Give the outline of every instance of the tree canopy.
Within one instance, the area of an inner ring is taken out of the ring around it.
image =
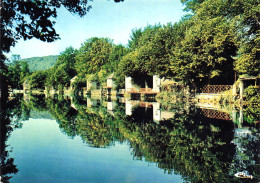
[[[89,75],[93,75],[97,74],[101,71],[103,70],[104,65],[110,64],[109,57],[110,54],[112,50],[113,45],[112,40],[111,40],[107,38],[99,38],[95,37],[89,39],[85,42],[82,45],[77,56],[76,57],[76,69],[80,77],[85,77]]]
[[[173,73],[176,78],[183,80],[186,84],[190,85],[194,84],[198,86],[208,83],[212,78],[213,80],[216,76],[218,80],[222,77],[227,79],[223,81],[228,81],[233,82],[232,78],[234,77],[233,66],[233,60],[232,56],[235,56],[236,50],[236,45],[234,37],[234,28],[229,24],[224,21],[220,18],[213,19],[198,21],[187,31],[184,39],[180,42],[178,44],[173,51],[171,67]]]
[[[46,85],[51,86],[57,87],[60,86],[63,88],[65,86],[69,86],[70,82],[70,81],[77,73],[75,67],[75,57],[78,51],[71,47],[68,47],[59,55],[57,61],[54,66],[47,71],[48,73],[46,79]]]
[[[259,30],[260,26],[259,19],[260,6],[259,2],[252,0],[244,0],[246,1],[234,0],[227,1],[221,0],[181,0],[186,6],[186,11],[192,11],[193,15],[191,19],[193,21],[193,25],[185,32],[185,37],[174,49],[171,68],[176,78],[180,79],[187,83],[193,83],[198,86],[200,86],[206,83],[231,84],[234,77],[234,70],[239,74],[246,74],[255,76],[259,74],[260,63],[259,54]]]
[[[21,89],[22,87],[22,85],[26,78],[27,77],[30,75],[29,66],[27,62],[16,60],[13,61],[13,62],[8,65],[8,72],[6,74],[7,77],[9,82],[9,85],[13,88]]]
[[[148,26],[143,29],[137,29],[132,31],[131,39],[129,42],[130,52],[122,58],[120,64],[120,68],[122,68],[122,73],[127,76],[133,76],[138,75],[151,76],[156,74],[162,76],[170,75],[170,67],[169,69],[170,61],[170,57],[172,50],[176,44],[179,39],[178,36],[181,36],[178,31],[175,31],[179,25],[177,24],[171,25],[173,24],[169,24],[164,26],[158,25],[152,26]]]

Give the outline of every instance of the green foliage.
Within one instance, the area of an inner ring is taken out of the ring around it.
[[[85,41],[79,50],[75,50],[71,47],[66,49],[59,57],[55,56],[27,59],[30,69],[35,70],[50,68],[57,57],[57,61],[53,67],[47,71],[46,85],[62,88],[69,85],[70,79],[77,75],[82,81],[86,78],[94,78],[103,83],[107,76],[114,73],[118,87],[124,87],[124,76],[131,76],[137,80],[149,82],[149,77],[156,75],[170,77],[187,85],[199,88],[206,84],[232,84],[234,80],[235,70],[238,74],[255,75],[259,75],[260,61],[259,57],[260,43],[259,35],[260,23],[259,15],[260,7],[259,2],[252,0],[180,0],[186,6],[185,10],[192,12],[192,15],[187,15],[179,22],[174,24],[147,26],[143,28],[133,29],[127,48],[122,45],[115,45],[111,39],[94,37]],[[86,2],[62,4],[59,0],[57,5],[64,5],[68,10],[81,16],[85,15],[87,4]],[[34,11],[37,6],[44,9],[53,10],[48,16],[44,14],[43,17],[47,18],[46,22],[49,22],[49,17],[56,17],[56,5],[48,2],[38,2],[35,4],[25,4]],[[58,38],[54,29],[48,30],[42,25],[41,27],[47,35],[37,35],[36,37],[44,41],[52,41]],[[34,36],[27,32],[23,33],[18,31],[21,37],[30,38]],[[21,4],[13,4],[9,1],[4,3],[12,5],[16,10]],[[32,20],[32,24],[30,28],[34,29],[34,26],[39,20]],[[14,15],[23,19],[20,10]],[[26,8],[25,15],[29,13],[30,21],[31,15]],[[54,22],[48,26],[52,29]],[[14,76],[14,80],[18,80],[18,76]],[[20,79],[26,77],[21,75]],[[35,67],[36,63],[40,67]]]
[[[246,74],[250,76],[259,76],[260,70],[259,71],[260,67],[260,41],[259,32],[256,36],[256,38],[245,43],[240,47],[239,52],[240,54],[236,62],[235,63],[235,70],[241,74]]]
[[[70,82],[70,81],[77,73],[75,67],[75,62],[76,64],[75,57],[78,51],[71,47],[68,47],[59,55],[57,61],[54,66],[50,69],[49,68],[46,81],[46,85],[51,86],[58,87],[59,85],[62,89],[65,86],[69,86]]]
[[[236,52],[236,48],[234,36],[234,28],[232,28],[232,24],[225,21],[221,18],[213,18],[215,19],[199,20],[198,18],[186,33],[185,37],[175,48],[173,54],[171,68],[175,78],[182,80],[185,83],[192,86],[193,85],[200,87],[209,82],[217,77],[218,81],[221,77],[227,79],[222,81],[233,82],[233,78],[234,74],[233,69],[233,60],[232,56],[234,56]]]
[[[186,10],[192,10],[195,14],[195,20],[196,24],[201,22],[198,20],[210,20],[215,18],[219,18],[228,23],[230,22],[234,22],[235,28],[231,28],[234,32],[235,42],[238,48],[237,58],[234,64],[235,65],[234,69],[240,74],[257,75],[259,74],[259,68],[260,61],[259,56],[259,35],[260,23],[259,25],[260,17],[259,19],[260,6],[259,2],[254,0],[243,0],[245,1],[237,0],[232,0],[228,1],[220,0],[205,0],[201,1],[195,0],[181,0],[186,6]],[[215,30],[213,28],[209,30]]]
[[[259,100],[260,102],[259,88],[254,86],[249,86],[249,87],[245,89],[245,99],[246,105],[244,113],[244,117],[246,121],[250,123],[254,123],[258,121],[259,121],[260,117],[260,105]]]
[[[32,89],[45,89],[45,84],[47,76],[47,72],[45,71],[37,71],[33,73],[27,78],[27,82],[28,81],[31,88]]]
[[[99,38],[95,37],[89,39],[84,43],[82,45],[77,56],[76,57],[76,69],[78,73],[79,77],[85,77],[90,74],[96,74],[101,70],[104,65],[110,64],[109,60],[109,56],[112,50],[112,45],[113,45],[111,40],[107,38]]]
[[[57,17],[57,9],[61,7],[65,8],[73,14],[77,14],[82,17],[89,11],[90,7],[87,1],[63,1],[59,0],[55,1],[55,2],[51,0],[43,1],[38,0],[34,1],[6,0],[0,3],[2,8],[1,13],[2,19],[1,24],[1,41],[5,44],[1,44],[1,49],[5,52],[10,52],[10,47],[15,45],[16,41],[22,38],[25,40],[35,38],[47,42],[51,42],[58,39],[59,37],[54,28],[54,24],[57,23],[52,19]]]
[[[35,57],[24,59],[21,60],[27,62],[29,66],[29,70],[32,72],[35,71],[39,71],[46,70],[52,67],[57,61],[58,56],[56,55],[49,55],[51,56]]]
[[[246,101],[252,101],[250,100],[257,102],[257,97],[259,97],[258,94],[259,94],[259,90],[258,87],[252,86],[248,86],[250,87],[246,88],[244,92],[245,92]]]
[[[181,2],[185,5],[187,6],[183,9],[186,11],[190,11],[195,12],[196,10],[203,1],[206,1],[204,0],[181,0]]]
[[[21,89],[22,89],[22,85],[25,80],[26,77],[30,74],[29,69],[28,63],[23,61],[19,61],[15,60],[9,65],[8,66],[8,72],[6,74],[7,77],[9,82],[9,86],[10,84],[12,88]]]
[[[141,37],[143,32],[141,28],[137,29],[133,29],[130,36],[130,40],[128,40],[128,47],[132,50],[133,50],[138,47],[138,42],[140,38]]]
[[[83,43],[76,56],[76,66],[75,66],[79,77],[82,78],[86,78],[90,80],[94,78],[100,81],[100,82],[104,82],[107,76],[112,73],[114,72],[118,73],[122,72],[121,68],[117,66],[121,60],[121,58],[129,51],[122,45],[117,45],[113,44],[112,40],[111,40],[107,38],[99,38],[95,37],[89,39],[84,43]],[[117,80],[120,81],[120,79]]]
[[[144,77],[149,76],[158,75],[163,76],[167,76],[171,75],[170,68],[169,69],[171,54],[172,54],[172,50],[176,44],[180,39],[183,36],[179,29],[180,24],[169,24],[165,26],[158,25],[145,27],[143,30],[139,29],[132,31],[131,39],[132,39],[129,43],[130,48],[130,52],[122,58],[121,62],[119,67],[123,69],[121,75],[123,75],[135,77],[144,76]]]

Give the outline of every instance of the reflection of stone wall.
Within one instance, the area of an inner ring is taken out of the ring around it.
[[[127,100],[125,102],[125,113],[126,115],[130,115],[131,116],[132,115],[133,105],[131,101]]]
[[[162,119],[161,118],[160,103],[156,102],[157,103],[153,103],[153,120],[158,122]]]
[[[158,122],[162,120],[167,120],[173,118],[175,113],[174,112],[166,111],[162,111],[160,107],[160,103],[156,102],[154,102],[153,105],[153,118],[156,123],[156,121]]]
[[[173,118],[175,113],[173,112],[165,111],[161,111],[161,116],[162,120],[167,120]]]
[[[107,102],[107,110],[109,111],[113,111],[116,105],[117,104],[113,101],[109,102]]]

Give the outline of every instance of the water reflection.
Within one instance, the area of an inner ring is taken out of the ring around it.
[[[133,100],[127,100],[123,98],[106,99],[98,98],[82,98],[78,96],[72,97],[60,95],[55,95],[52,97],[26,95],[21,103],[17,115],[27,117],[27,119],[34,110],[40,112],[45,111],[51,114],[56,120],[62,132],[71,137],[80,136],[85,144],[91,147],[107,148],[114,145],[117,142],[122,143],[127,141],[130,145],[134,159],[139,160],[144,160],[148,162],[155,162],[159,168],[170,174],[174,173],[182,176],[185,181],[190,182],[238,182],[242,180],[234,177],[234,174],[240,171],[247,170],[255,178],[250,182],[259,182],[259,129],[251,125],[244,126],[234,123],[234,116],[239,116],[239,114],[225,114],[224,112],[203,108],[197,108],[192,105],[180,105],[176,104],[168,105],[154,101],[150,102],[146,102]]]
[[[7,141],[10,135],[14,128],[21,128],[22,125],[19,122],[20,119],[26,119],[28,116],[27,112],[23,113],[21,105],[21,97],[8,101],[4,100],[0,100],[0,140],[1,138],[0,151],[1,158],[0,163],[0,181],[3,182],[8,182],[12,177],[14,173],[15,175],[18,171],[17,165],[15,165],[14,161],[14,157],[10,157],[10,150],[7,149],[8,146]],[[23,117],[22,114],[26,114]]]

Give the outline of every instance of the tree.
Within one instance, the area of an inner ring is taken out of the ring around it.
[[[194,24],[186,33],[185,37],[175,48],[173,52],[172,59],[171,68],[174,76],[178,79],[191,86],[200,87],[207,83],[211,81],[212,85],[215,79],[219,84],[221,82],[220,78],[223,78],[222,82],[233,82],[234,73],[233,68],[233,63],[234,59],[231,57],[236,55],[236,48],[234,31],[234,27],[232,27],[232,23],[228,23],[221,18],[214,18],[216,19],[200,20],[195,18]],[[226,84],[228,83],[221,83]]]
[[[46,85],[49,86],[53,86],[54,88],[61,87],[60,89],[61,89],[65,86],[69,86],[70,82],[70,78],[68,70],[66,68],[66,64],[58,64],[60,65],[56,65],[47,71]]]
[[[88,39],[86,42],[85,41],[82,45],[76,57],[76,70],[79,76],[83,78],[89,75],[93,75],[98,74],[101,70],[102,72],[106,72],[108,71],[103,68],[106,67],[111,67],[107,65],[111,65],[111,61],[109,58],[112,51],[113,46],[112,40],[111,40],[107,38],[99,38],[96,37]],[[101,74],[103,75],[101,76],[105,75],[107,74]]]
[[[143,32],[141,28],[137,29],[133,29],[131,34],[130,36],[130,40],[128,42],[128,47],[133,50],[136,48],[137,48],[138,44],[138,42],[140,38],[141,37]]]
[[[76,75],[75,66],[75,57],[77,53],[77,49],[76,51],[73,47],[69,47],[64,50],[66,51],[60,52],[62,53],[58,56],[57,63],[56,61],[55,66],[57,66],[62,64],[66,65],[65,66],[64,70],[65,69],[67,70],[70,77],[71,78],[75,76]]]
[[[259,71],[260,59],[258,55],[260,55],[259,51],[260,47],[259,31],[260,29],[260,18],[259,14],[260,10],[260,6],[259,1],[251,0],[231,0],[227,1],[219,0],[181,0],[186,6],[185,10],[192,10],[193,13],[195,13],[195,17],[201,20],[207,20],[217,18],[221,18],[227,22],[233,21],[237,28],[234,31],[236,38],[236,43],[238,46],[238,54],[235,63],[234,62],[235,68],[234,66],[235,71],[241,74],[258,75]]]
[[[260,37],[259,35],[260,33],[257,33],[256,38],[245,43],[241,46],[239,50],[239,54],[238,58],[235,63],[235,69],[238,73],[243,74],[252,75],[250,76],[255,76],[259,75],[260,71]]]
[[[29,66],[27,62],[15,60],[16,61],[11,61],[13,62],[9,65],[8,66],[8,70],[6,75],[7,75],[9,83],[13,89],[14,88],[20,89],[22,88],[22,84],[24,81],[26,77],[30,75]]]
[[[204,3],[202,2],[206,0],[181,0],[181,2],[185,5],[187,6],[183,9],[186,11],[192,11],[193,13],[197,10],[201,3]]]
[[[21,56],[18,54],[12,54],[11,56],[11,60],[10,58],[11,62],[16,61],[17,61],[21,60]]]
[[[154,75],[167,76],[171,76],[172,74],[169,67],[171,59],[172,51],[178,42],[183,39],[186,28],[190,26],[186,19],[174,24],[175,25],[169,24],[164,26],[158,25],[145,27],[140,33],[141,29],[133,30],[131,36],[132,40],[128,42],[130,47],[130,52],[122,58],[120,64],[119,68],[122,68],[121,75],[129,76],[140,79],[141,78],[148,78]],[[186,24],[183,22],[187,22]]]
[[[45,74],[47,74],[46,71],[36,71],[27,78],[29,81],[30,87],[36,89],[43,89],[45,88],[45,84],[47,75]]]
[[[75,64],[76,62],[75,57],[77,54],[77,50],[76,50],[72,47],[68,47],[59,55],[57,61],[54,66],[55,74],[53,75],[57,78],[55,80],[63,85],[69,85],[70,79],[72,79],[77,73],[75,68]]]
[[[65,86],[69,86],[70,82],[70,81],[77,73],[75,69],[75,57],[77,53],[77,49],[76,51],[73,47],[68,47],[59,55],[57,61],[53,67],[47,71],[46,78],[46,85],[48,86],[52,86],[56,87],[59,86],[62,88]]]

